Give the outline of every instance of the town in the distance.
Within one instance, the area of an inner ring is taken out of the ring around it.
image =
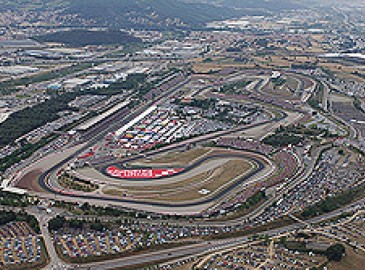
[[[257,270],[364,270],[365,259],[365,1],[359,0],[119,0],[0,0],[0,270],[69,270],[73,269],[94,270]]]

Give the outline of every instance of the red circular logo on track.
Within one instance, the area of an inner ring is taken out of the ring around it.
[[[111,176],[123,179],[152,179],[164,177],[173,175],[182,171],[183,169],[184,168],[164,169],[127,169],[129,170],[120,169],[114,166],[111,166],[106,169],[106,173]]]

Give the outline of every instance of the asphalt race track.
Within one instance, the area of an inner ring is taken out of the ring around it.
[[[48,178],[59,169],[81,153],[93,143],[97,141],[98,136],[89,143],[89,144],[72,155],[56,164],[49,169],[42,173],[38,180],[40,187],[51,194],[53,194],[65,199],[69,198],[74,201],[77,199],[88,200],[86,201],[92,200],[99,203],[122,204],[126,204],[140,206],[148,206],[164,208],[165,207],[169,207],[173,209],[178,209],[203,205],[205,203],[210,203],[227,194],[235,188],[246,181],[250,178],[264,170],[265,166],[259,159],[251,158],[252,161],[257,163],[257,168],[241,179],[234,184],[222,190],[218,193],[208,199],[199,202],[175,204],[171,203],[149,202],[138,201],[130,200],[125,198],[107,197],[101,195],[79,194],[70,193],[66,194],[65,192],[55,190],[48,185]],[[146,154],[145,156],[150,156],[183,147],[192,142],[197,143],[227,135],[236,132],[247,130],[256,127],[271,123],[279,122],[287,117],[286,113],[280,111],[280,116],[274,118],[266,121],[248,126],[241,127],[231,130],[220,132],[216,135],[206,135],[162,148]],[[128,159],[122,163],[138,159],[141,158],[137,156]],[[244,157],[250,160],[245,154]],[[110,165],[110,163],[104,165]]]
[[[42,174],[39,179],[39,183],[42,188],[48,192],[63,197],[82,198],[96,201],[100,201],[122,203],[131,203],[141,205],[157,206],[162,207],[177,208],[186,207],[190,207],[213,202],[228,194],[230,192],[239,186],[265,169],[265,165],[260,159],[251,156],[246,153],[239,154],[219,154],[206,157],[200,160],[193,164],[189,167],[185,169],[182,173],[186,173],[190,170],[199,166],[203,163],[211,159],[224,158],[240,158],[245,159],[252,162],[256,164],[256,167],[250,172],[237,181],[230,185],[224,188],[209,198],[203,199],[199,201],[188,203],[165,203],[145,201],[138,201],[122,198],[111,197],[86,194],[79,194],[68,192],[57,191],[50,185],[48,180],[50,175],[58,165]]]
[[[63,166],[82,153],[87,148],[98,140],[102,135],[98,135],[86,145],[86,146],[72,154],[72,155],[56,164],[41,174],[37,181],[40,187],[51,194],[53,194],[65,199],[69,198],[74,201],[77,199],[87,200],[87,201],[91,200],[101,203],[137,205],[142,206],[169,207],[177,209],[197,206],[201,206],[205,203],[211,203],[228,193],[250,178],[264,170],[265,166],[259,159],[253,158],[248,158],[246,153],[243,157],[256,163],[257,167],[256,170],[252,171],[234,184],[222,190],[213,196],[199,202],[186,203],[176,204],[170,203],[150,202],[136,201],[123,198],[109,197],[98,195],[67,193],[55,190],[48,185],[48,178]],[[280,116],[275,117],[272,119],[262,122],[253,124],[248,126],[240,127],[230,130],[219,132],[216,134],[209,134],[196,138],[164,147],[146,154],[145,156],[150,156],[183,147],[192,142],[197,143],[213,139],[233,133],[243,131],[270,123],[280,122],[287,117],[286,113],[280,111]],[[128,159],[122,163],[138,159],[141,158],[137,156]],[[104,165],[110,165],[110,163]]]

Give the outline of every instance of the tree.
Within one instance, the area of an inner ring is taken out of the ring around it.
[[[338,262],[341,261],[342,258],[345,253],[345,247],[341,244],[337,244],[330,246],[326,251],[325,253],[329,261],[334,261]]]
[[[87,202],[85,202],[80,208],[81,210],[85,212],[86,211],[90,210],[90,204]]]
[[[58,230],[64,227],[64,225],[66,221],[66,219],[64,217],[58,216],[54,218],[49,221],[48,226],[49,230],[52,231]]]

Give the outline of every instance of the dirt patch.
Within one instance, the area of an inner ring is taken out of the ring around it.
[[[38,183],[38,179],[42,173],[42,171],[38,169],[36,169],[31,171],[26,174],[20,179],[16,185],[16,187],[24,189],[31,191],[39,192],[43,192],[44,190],[40,187]]]

